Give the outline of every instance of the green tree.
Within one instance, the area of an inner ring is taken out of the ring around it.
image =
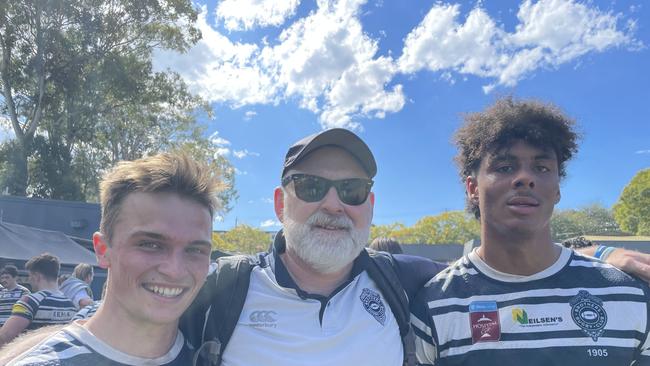
[[[613,216],[611,211],[599,204],[594,204],[579,209],[557,210],[552,214],[550,225],[554,241],[562,241],[566,239],[582,235],[613,234],[620,233],[620,229]]]
[[[625,188],[613,208],[614,216],[621,228],[631,233],[638,235],[650,235],[650,169],[647,169],[639,171]]]
[[[373,231],[371,229],[373,239],[378,236],[385,236],[394,238],[403,244],[426,244],[457,243],[462,244],[469,240],[479,236],[480,226],[478,221],[464,212],[460,211],[449,211],[438,215],[424,217],[410,227],[398,224],[387,225]]]
[[[259,229],[243,224],[223,233],[218,234],[223,242],[223,247],[217,247],[217,249],[234,253],[243,253],[252,254],[268,250],[271,240],[269,234]]]
[[[190,93],[181,78],[173,72],[154,72],[152,66],[152,51],[157,48],[184,51],[200,39],[200,31],[194,26],[197,14],[189,0],[157,0],[147,1],[125,0],[73,0],[64,2],[39,0],[16,1],[0,2],[0,123],[5,120],[12,126],[15,138],[0,146],[0,151],[6,158],[0,166],[0,187],[15,195],[28,195],[53,198],[93,200],[97,198],[97,181],[104,169],[123,159],[134,159],[147,154],[178,148],[189,143],[195,143],[193,150],[204,149],[198,155],[213,156],[217,148],[210,145],[202,127],[196,124],[196,114],[201,110],[211,113],[207,103]],[[222,198],[235,198],[234,181],[226,159],[216,159],[220,168],[214,171],[222,174],[231,191]]]

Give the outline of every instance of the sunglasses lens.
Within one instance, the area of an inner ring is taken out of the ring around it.
[[[340,200],[344,203],[350,205],[359,205],[365,202],[369,193],[370,187],[367,182],[367,181],[359,179],[347,179],[349,180],[344,180],[339,183],[337,190]]]
[[[355,206],[363,204],[366,200],[369,194],[372,185],[372,181],[357,178],[332,181],[316,176],[299,174],[295,174],[283,180],[283,185],[287,185],[290,180],[293,180],[295,193],[298,198],[306,202],[317,202],[323,199],[333,184],[336,188],[340,201],[346,204]]]
[[[300,199],[306,202],[316,202],[322,200],[330,186],[327,181],[319,177],[306,175],[294,178],[294,185],[296,196]]]

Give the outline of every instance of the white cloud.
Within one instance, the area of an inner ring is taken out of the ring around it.
[[[275,201],[271,198],[265,197],[266,198],[261,198],[261,201],[268,204],[273,204],[274,202]]]
[[[263,221],[260,223],[260,227],[262,228],[275,227],[280,227],[282,224],[277,220],[272,219],[268,219],[268,220]]]
[[[260,154],[255,152],[251,152],[246,149],[242,150],[234,150],[233,153],[234,156],[239,159],[243,159],[244,157],[253,156],[258,157],[261,155]]]
[[[512,86],[535,70],[541,68],[556,67],[591,52],[600,52],[613,47],[627,46],[631,48],[639,47],[632,35],[634,23],[629,23],[622,29],[619,25],[622,15],[601,11],[588,5],[571,0],[542,0],[535,2],[525,0],[521,5],[517,14],[518,23],[513,33],[506,32],[479,6],[470,11],[464,23],[459,23],[460,5],[435,4],[421,23],[406,37],[403,53],[398,62],[400,70],[405,73],[413,73],[423,69],[434,71],[452,71],[462,74],[468,74],[496,80],[483,88],[487,93],[497,85]]]
[[[257,26],[278,26],[284,23],[286,19],[294,14],[299,4],[299,0],[284,0],[280,1],[274,0],[222,0],[217,7],[216,12],[217,18],[223,21],[225,29],[231,30],[250,30]]]
[[[650,150],[638,150],[640,151],[636,151],[636,154],[650,154]]]
[[[250,120],[255,116],[257,115],[257,112],[253,111],[246,111],[244,116],[244,120],[248,121],[249,120]]]
[[[219,132],[216,131],[210,135],[208,139],[214,145],[215,149],[215,156],[229,156],[231,152],[230,148],[226,147],[231,145],[231,142],[226,139],[219,136]]]
[[[516,13],[518,23],[512,32],[505,31],[505,27],[482,8],[480,2],[461,20],[461,6],[436,2],[418,26],[406,36],[401,56],[396,60],[389,55],[378,55],[380,36],[376,40],[364,32],[360,19],[361,11],[367,0],[317,0],[317,8],[306,16],[287,24],[276,39],[265,38],[256,44],[232,40],[207,23],[207,6],[202,8],[197,24],[203,35],[202,40],[185,55],[158,51],[155,56],[155,68],[172,68],[183,76],[192,90],[212,102],[224,104],[234,108],[263,104],[275,105],[282,102],[294,102],[318,115],[322,128],[343,127],[360,129],[362,119],[384,118],[386,114],[400,111],[405,103],[403,86],[394,82],[396,74],[410,75],[422,70],[439,71],[441,79],[453,84],[470,75],[485,79],[484,91],[488,92],[499,86],[513,86],[539,69],[554,68],[590,53],[599,52],[615,47],[639,48],[640,43],[633,38],[635,23],[630,20],[624,25],[622,15],[599,10],[589,2],[578,2],[574,0],[524,0]],[[236,9],[234,0],[223,0],[218,7],[217,16],[231,29],[249,29],[256,26],[281,25],[294,14],[299,0],[280,2],[269,0],[242,0]],[[255,116],[255,111],[244,112],[245,121]]]
[[[323,128],[337,126],[354,128],[359,127],[357,120],[370,117],[381,118],[388,112],[394,112],[403,108],[404,98],[401,85],[396,85],[384,90],[397,70],[392,59],[388,57],[376,57],[378,49],[377,42],[363,32],[358,12],[366,0],[319,0],[317,10],[289,25],[272,44],[265,42],[259,45],[248,43],[233,42],[213,28],[207,22],[207,9],[203,6],[197,25],[203,34],[203,39],[185,55],[162,52],[156,53],[156,68],[170,68],[180,73],[193,90],[212,102],[226,103],[234,107],[257,104],[276,104],[280,102],[297,100],[301,107],[319,114]]]

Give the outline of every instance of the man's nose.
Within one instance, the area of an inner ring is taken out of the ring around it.
[[[513,187],[516,189],[520,189],[525,187],[531,189],[535,188],[535,174],[529,169],[523,168],[518,171],[513,180]]]
[[[344,207],[343,203],[339,200],[338,194],[335,187],[331,187],[323,199],[320,206],[324,211],[330,214],[336,215],[341,213],[344,211]]]

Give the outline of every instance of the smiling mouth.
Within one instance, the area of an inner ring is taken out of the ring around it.
[[[173,298],[178,297],[184,292],[184,288],[180,287],[173,287],[161,286],[157,285],[143,284],[142,287],[146,290],[152,293],[162,297],[169,298]]]

